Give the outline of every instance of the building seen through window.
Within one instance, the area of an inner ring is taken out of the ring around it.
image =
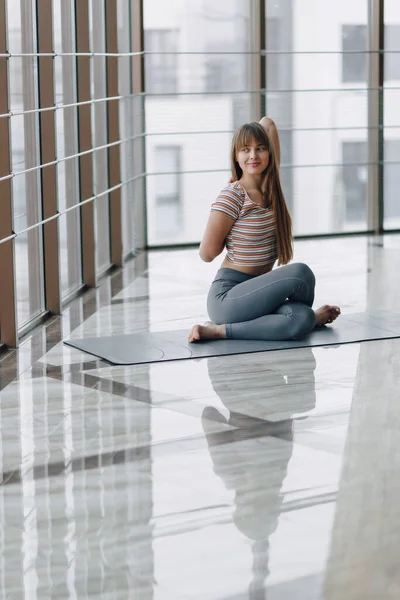
[[[146,89],[148,93],[176,93],[178,90],[178,55],[174,54],[178,49],[178,43],[179,31],[175,29],[147,29],[145,32],[145,50],[151,54],[146,54]]]
[[[178,232],[182,226],[181,185],[180,179],[181,159],[181,148],[178,146],[160,146],[155,148],[155,163],[157,172],[166,172],[161,175],[156,175],[156,192],[155,199],[156,203],[155,207],[156,215],[156,231],[161,237],[167,234],[173,234]]]
[[[345,202],[345,218],[346,222],[365,222],[366,217],[367,184],[368,176],[367,155],[367,143],[363,141],[347,142],[347,141],[342,144],[343,161],[342,174],[344,188]]]
[[[347,223],[364,223],[366,219],[367,193],[368,170],[367,141],[355,141],[353,142],[344,142],[342,146],[343,157],[342,176],[345,200],[345,218]],[[400,219],[400,204],[399,200],[400,178],[399,164],[400,160],[400,140],[390,139],[385,141],[384,150],[385,167],[384,172],[384,196],[385,218],[396,220]]]
[[[342,52],[351,54],[342,54],[342,79],[343,83],[364,83],[367,79],[367,25],[342,25]],[[385,57],[385,64],[384,71],[386,80],[396,80],[400,79],[400,62],[398,54],[389,52]],[[400,50],[400,25],[395,24],[385,25],[384,35],[385,39],[385,47],[389,50]]]

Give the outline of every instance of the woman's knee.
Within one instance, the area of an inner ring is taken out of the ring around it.
[[[309,307],[305,305],[301,304],[292,304],[292,310],[289,327],[290,329],[290,339],[301,337],[308,334],[314,329],[315,325],[315,312]]]
[[[304,281],[306,281],[309,286],[315,287],[315,276],[312,270],[307,264],[303,263],[293,263],[292,265],[295,276]]]

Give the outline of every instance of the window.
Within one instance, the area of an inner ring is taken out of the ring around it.
[[[385,80],[400,80],[400,57],[399,53],[387,53],[385,56],[384,72]],[[400,25],[385,25],[385,37],[384,41],[386,50],[400,50]]]
[[[366,204],[368,169],[367,164],[367,142],[343,142],[343,161],[342,174],[345,197],[345,206],[346,222],[365,222],[366,216]],[[384,193],[384,211],[385,219],[398,219],[400,215],[399,193],[400,185],[400,140],[385,140]],[[353,163],[347,167],[346,163]]]
[[[386,139],[384,143],[384,158],[385,162],[384,171],[384,213],[385,219],[398,218],[400,217],[400,203],[399,199],[400,181],[400,140],[388,140]]]
[[[248,70],[247,60],[241,56],[235,55],[232,56],[220,54],[214,56],[206,55],[205,70],[205,92],[218,92],[241,91],[246,89],[247,83]],[[237,51],[234,46],[230,47],[226,45],[221,45],[220,50],[214,50],[217,52],[233,52]]]
[[[182,218],[181,195],[180,190],[181,184],[179,171],[181,167],[181,147],[177,146],[161,146],[155,148],[155,163],[157,172],[165,172],[165,174],[156,176],[156,192],[155,196],[156,208],[156,234],[162,236],[168,234],[178,233],[182,225]]]
[[[149,93],[176,93],[178,90],[178,55],[172,53],[177,52],[178,30],[157,29],[151,30],[145,30],[145,46],[146,52],[155,53],[157,54],[147,54],[145,58],[146,62],[145,80],[146,84],[146,91]]]
[[[205,92],[218,92],[243,91],[248,87],[248,59],[246,55],[230,55],[217,54],[214,56],[206,55],[205,68]],[[245,94],[235,94],[231,96],[233,120],[233,128],[235,129],[248,120],[248,99]],[[237,52],[236,46],[228,46],[226,43],[217,47],[217,51],[215,45],[209,47],[217,52]],[[211,52],[210,48],[205,51]]]
[[[266,65],[267,89],[274,90],[279,90],[282,86],[285,77],[285,61],[292,59],[286,55],[274,54],[267,54]],[[269,52],[276,52],[283,49],[280,44],[282,40],[281,34],[280,19],[274,18],[268,18],[266,21],[266,50]]]
[[[367,29],[366,25],[342,25],[342,52],[354,52],[354,54],[342,54],[342,81],[345,83],[365,82],[367,77]],[[398,55],[389,53],[385,55],[385,79],[400,79],[400,61]],[[399,49],[400,25],[386,25],[384,35],[385,48],[392,50]]]
[[[358,82],[362,83],[366,81],[367,73],[366,68],[367,64],[366,59],[367,33],[367,29],[366,25],[342,25],[342,50],[344,53],[349,52],[354,52],[354,54],[342,54],[342,79],[343,83],[354,83]]]
[[[205,92],[222,92],[232,89],[232,75],[234,80],[235,67],[234,60],[228,57],[218,56],[212,57],[207,57],[206,62],[206,87]]]
[[[342,175],[344,188],[345,206],[345,221],[348,223],[360,222],[365,223],[366,217],[366,200],[367,190],[368,168],[366,165],[367,161],[367,143],[363,141],[358,142],[343,142],[342,150],[343,160]]]

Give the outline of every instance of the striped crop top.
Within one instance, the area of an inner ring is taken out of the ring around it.
[[[227,259],[234,264],[245,266],[251,266],[265,265],[275,261],[277,257],[276,232],[274,214],[272,208],[264,208],[253,202],[240,182],[236,181],[227,185],[221,192],[211,207],[211,211],[221,211],[235,220],[226,238]]]

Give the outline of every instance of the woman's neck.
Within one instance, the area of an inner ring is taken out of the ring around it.
[[[247,187],[251,189],[257,189],[260,191],[262,190],[263,178],[262,176],[256,177],[243,174],[239,181],[247,188]]]

